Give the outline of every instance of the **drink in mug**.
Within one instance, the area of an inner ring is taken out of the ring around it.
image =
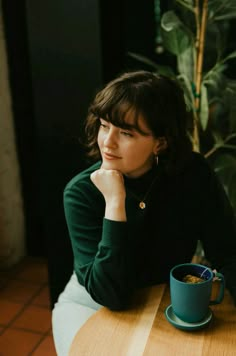
[[[224,276],[220,273],[214,272],[208,267],[200,264],[190,263],[185,263],[173,267],[170,272],[170,294],[173,311],[177,317],[186,322],[190,323],[194,323],[202,321],[208,313],[209,305],[221,303],[224,296]],[[220,287],[217,299],[211,300],[211,295],[213,279],[216,276],[220,281]]]

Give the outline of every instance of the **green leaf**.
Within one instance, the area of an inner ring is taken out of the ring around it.
[[[222,74],[224,71],[226,67],[221,63],[218,62],[211,70],[206,73],[205,74],[202,81],[204,84],[210,86],[215,89],[218,88],[222,89],[222,82],[224,78],[224,75]]]
[[[229,20],[236,18],[236,11],[235,11],[231,13],[230,13],[217,16],[214,17],[215,22],[216,21]]]
[[[233,155],[220,153],[216,158],[213,163],[215,171],[223,185],[226,192],[233,207],[235,212],[236,212],[236,159]]]
[[[224,90],[221,96],[222,100],[224,104],[227,109],[227,114],[228,112],[227,118],[229,123],[228,128],[229,126],[229,132],[235,132],[236,134],[236,99],[235,101],[236,95],[236,80],[227,80],[225,89]]]
[[[233,52],[228,55],[228,56],[221,60],[222,64],[223,63],[231,59],[236,58],[236,51],[233,51]]]
[[[167,32],[171,31],[181,26],[181,22],[179,18],[174,11],[168,11],[164,13],[161,20],[161,25],[163,29]]]
[[[167,11],[169,12],[164,13],[161,20],[161,30],[164,48],[173,54],[177,55],[181,53],[187,49],[193,43],[192,39],[192,35],[189,29],[184,25],[176,14],[172,11]]]
[[[228,148],[234,150],[236,150],[236,146],[235,145],[225,144],[224,143],[224,148]]]
[[[131,52],[128,52],[128,55],[138,61],[150,66],[151,67],[158,73],[162,75],[166,75],[166,76],[175,78],[176,76],[172,68],[168,66],[160,65],[155,62],[151,60],[147,57],[142,55]]]
[[[191,11],[194,12],[194,0],[176,0],[176,3],[178,3],[182,6]]]
[[[183,74],[184,75],[189,78],[190,81],[193,82],[194,75],[194,71],[195,65],[194,66],[195,60],[195,55],[196,55],[194,46],[189,46],[186,50],[177,55],[177,65],[179,73]]]
[[[235,0],[209,0],[208,2],[208,6],[209,18],[214,21],[229,20],[236,17],[236,5]]]
[[[201,92],[200,109],[200,119],[201,125],[204,131],[206,130],[208,122],[209,112],[208,97],[206,85],[202,84],[201,88]]]
[[[127,52],[128,56],[133,58],[140,62],[141,62],[148,65],[154,69],[157,69],[158,66],[157,63],[151,60],[147,57],[136,53],[131,52]]]
[[[181,74],[177,76],[177,78],[179,81],[184,91],[184,94],[186,103],[188,110],[194,110],[195,103],[195,99],[194,97],[191,83],[189,79],[186,75],[182,74]]]
[[[217,132],[212,132],[212,135],[214,139],[216,147],[217,146],[223,146],[224,142],[224,141],[221,135]]]

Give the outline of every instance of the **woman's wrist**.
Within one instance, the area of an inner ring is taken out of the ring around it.
[[[113,199],[106,203],[105,214],[105,218],[108,219],[116,221],[127,221],[125,206],[125,201],[121,201],[120,199]]]

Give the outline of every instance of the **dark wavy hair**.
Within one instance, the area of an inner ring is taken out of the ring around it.
[[[131,111],[134,116],[134,122],[132,127],[145,136],[145,134],[140,128],[138,122],[139,115],[142,115],[147,125],[152,132],[153,136],[157,138],[163,136],[167,139],[168,148],[158,157],[165,165],[169,169],[176,167],[183,162],[192,150],[192,146],[187,133],[187,128],[188,114],[183,92],[181,88],[177,82],[167,77],[147,71],[136,71],[122,74],[118,77],[107,84],[103,89],[98,92],[90,106],[88,111],[88,115],[85,123],[86,145],[88,156],[96,160],[101,159],[100,153],[97,142],[97,137],[101,118],[110,122],[114,125],[126,129],[131,127],[125,122],[126,114]]]

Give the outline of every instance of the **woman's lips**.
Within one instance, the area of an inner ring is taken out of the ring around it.
[[[103,153],[103,158],[107,159],[108,160],[114,160],[121,159],[121,157],[117,156],[104,152]]]

